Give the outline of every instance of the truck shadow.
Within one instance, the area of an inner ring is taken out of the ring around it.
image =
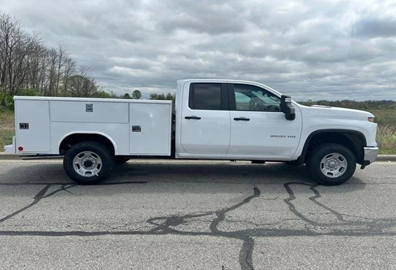
[[[182,182],[239,183],[264,184],[278,184],[292,180],[313,183],[313,181],[309,176],[304,166],[291,166],[280,163],[252,164],[249,162],[188,162],[179,161],[177,162],[155,163],[135,163],[131,162],[121,166],[116,167],[111,178],[106,182],[111,182],[126,178],[134,178],[145,179],[149,182]]]
[[[148,161],[141,160],[137,161],[131,161],[123,165],[116,166],[111,176],[104,182],[98,185],[136,184],[155,183],[212,183],[235,184],[247,184],[258,185],[267,184],[282,185],[290,182],[314,185],[315,181],[309,176],[305,166],[292,166],[281,163],[251,164],[250,162],[201,161]],[[46,163],[41,164],[37,163],[28,163],[11,169],[1,176],[0,185],[55,184],[76,184],[67,177],[60,162]],[[345,184],[364,184],[359,178],[354,177]]]
[[[292,166],[282,163],[251,164],[250,162],[223,162],[213,163],[209,161],[204,163],[194,162],[188,162],[184,163],[180,162],[159,163],[147,163],[149,164],[131,162],[117,167],[114,171],[112,176],[103,184],[113,184],[125,182],[133,179],[137,181],[141,180],[150,183],[203,183],[234,184],[246,184],[256,186],[264,185],[277,186],[283,186],[288,184],[310,186],[317,186],[319,185],[308,173],[305,166]],[[359,177],[353,177],[346,183],[340,186],[326,187],[322,187],[334,191],[334,193],[349,192],[366,188],[364,183]],[[348,185],[348,188],[341,187]]]

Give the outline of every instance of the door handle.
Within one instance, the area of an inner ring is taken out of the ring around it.
[[[202,117],[194,116],[186,116],[185,119],[190,120],[200,120],[201,118]]]
[[[235,121],[250,121],[250,119],[248,118],[242,117],[238,117],[240,118],[234,118]]]

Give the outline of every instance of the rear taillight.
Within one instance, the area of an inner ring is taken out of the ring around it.
[[[368,117],[368,121],[370,122],[374,122],[374,117]]]
[[[23,151],[24,148],[21,146],[19,146],[18,149],[18,151]]]

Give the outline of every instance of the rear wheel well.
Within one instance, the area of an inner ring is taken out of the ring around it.
[[[350,149],[355,156],[357,163],[362,164],[364,157],[364,151],[365,141],[364,136],[358,133],[342,132],[324,132],[322,133],[318,133],[312,136],[307,143],[309,144],[304,147],[305,154],[304,158],[304,162],[306,162],[309,156],[311,151],[318,146],[327,143],[334,143],[342,145]]]
[[[111,152],[114,156],[115,150],[113,143],[106,137],[102,135],[96,134],[72,134],[63,139],[63,140],[60,145],[59,149],[59,153],[63,155],[74,145],[79,143],[88,141],[95,142],[99,143],[106,146]]]

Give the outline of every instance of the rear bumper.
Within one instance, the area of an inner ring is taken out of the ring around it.
[[[8,154],[16,154],[16,137],[14,136],[12,140],[13,144],[4,146],[4,152]]]
[[[367,166],[368,165],[374,162],[376,159],[378,155],[379,150],[378,147],[364,147],[364,162]]]

